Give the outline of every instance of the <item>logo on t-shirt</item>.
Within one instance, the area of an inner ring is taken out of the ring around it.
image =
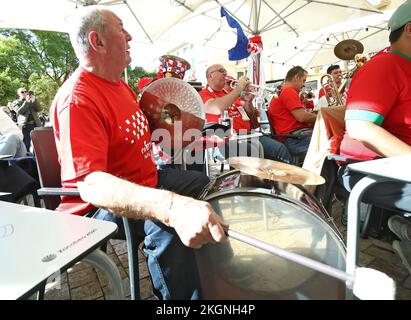
[[[147,119],[144,115],[141,110],[137,110],[136,112],[131,115],[131,117],[125,120],[125,126],[119,126],[119,130],[123,130],[126,132],[125,139],[128,143],[134,144],[138,140],[139,140],[147,134],[149,128]]]

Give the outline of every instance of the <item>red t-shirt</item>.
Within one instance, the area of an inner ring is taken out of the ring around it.
[[[152,158],[151,135],[147,120],[139,107],[135,94],[122,79],[117,83],[111,82],[97,76],[79,67],[67,82],[60,88],[54,100],[50,111],[51,119],[55,132],[55,138],[61,166],[61,178],[63,187],[75,187],[75,182],[91,172],[98,170],[103,171],[141,185],[152,187],[157,186],[157,170]],[[91,204],[83,203],[80,198],[62,197],[60,209],[70,207],[70,202],[75,206],[68,211],[77,215],[85,214],[93,208]]]
[[[228,116],[233,119],[232,127],[235,132],[243,131],[250,132],[251,128],[250,120],[243,120],[242,114],[238,111],[238,107],[242,107],[241,99],[237,98],[234,102],[232,106],[228,107]],[[217,98],[222,97],[229,93],[224,89],[221,91],[215,91],[208,86],[199,92],[199,93],[204,103],[206,103],[209,99],[213,99]],[[221,117],[221,114],[214,114],[206,113],[206,122],[218,122]]]
[[[389,52],[372,58],[357,73],[353,79],[350,86],[347,97],[347,109],[345,117],[346,120],[364,120],[372,122],[380,126],[407,144],[411,145],[411,57],[402,56],[393,52]],[[361,142],[351,139],[346,132],[339,153],[345,156],[368,160],[380,156],[373,151],[367,148]]]
[[[304,123],[297,121],[297,120],[292,113],[293,110],[298,109],[303,107],[301,100],[299,96],[299,92],[294,88],[290,87],[283,87],[280,94],[276,99],[275,97],[271,100],[270,105],[267,112],[270,122],[276,134],[287,134],[301,128],[307,128],[311,127],[311,123]]]

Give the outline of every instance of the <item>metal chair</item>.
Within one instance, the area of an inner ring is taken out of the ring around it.
[[[52,127],[39,127],[31,132],[31,137],[34,150],[37,161],[37,165],[41,189],[38,190],[38,195],[42,197],[46,209],[54,210],[60,205],[60,196],[76,196],[80,200],[78,190],[73,188],[61,188],[60,166]],[[124,228],[126,237],[120,240],[126,240],[127,244],[130,284],[131,296],[131,300],[140,299],[139,275],[138,260],[138,245],[144,240],[135,234],[135,229],[129,227],[137,221],[123,217]],[[70,214],[70,205],[62,208]]]

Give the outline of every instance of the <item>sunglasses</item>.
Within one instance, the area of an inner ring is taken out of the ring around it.
[[[27,91],[20,91],[20,93],[27,93]]]

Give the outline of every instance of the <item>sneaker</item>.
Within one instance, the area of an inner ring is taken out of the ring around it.
[[[391,231],[401,240],[411,241],[411,222],[404,218],[404,217],[397,215],[392,215],[388,220],[388,226]]]
[[[394,248],[401,258],[402,262],[409,272],[411,275],[411,242],[409,241],[394,241],[392,246]]]

